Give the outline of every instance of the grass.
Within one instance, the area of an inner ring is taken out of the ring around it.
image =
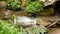
[[[41,34],[39,33],[43,34],[47,32],[47,31],[39,26],[38,26],[27,28],[20,27],[20,28],[14,26],[16,25],[12,25],[8,23],[7,23],[4,21],[0,20],[0,34]]]

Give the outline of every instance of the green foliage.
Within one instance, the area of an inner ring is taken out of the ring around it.
[[[5,0],[0,0],[1,1],[7,1]]]
[[[33,27],[29,28],[22,28],[24,27],[17,28],[13,25],[10,25],[10,24],[0,20],[0,34],[41,34],[39,33],[43,34],[47,32],[46,31],[45,29],[38,26]]]
[[[31,15],[33,14],[37,16],[43,11],[43,6],[41,1],[39,0],[35,1],[37,0],[32,1],[28,0],[30,1],[26,1],[25,11]]]
[[[1,1],[3,0],[0,0]]]
[[[6,0],[7,4],[6,3],[6,8],[12,10],[20,10],[21,8],[21,2],[18,0]]]
[[[19,34],[19,30],[18,32],[17,28],[14,28],[16,27],[12,25],[11,27],[8,23],[7,23],[0,20],[0,34]]]
[[[24,29],[26,30],[27,33],[28,31],[28,34],[41,34],[39,33],[43,34],[47,32],[46,31],[45,29],[38,26],[36,26],[32,28],[28,28]]]
[[[5,0],[0,0],[0,1],[4,1]]]

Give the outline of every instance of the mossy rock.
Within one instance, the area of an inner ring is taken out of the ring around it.
[[[54,9],[52,8],[48,8],[50,9],[44,9],[44,11],[40,13],[40,15],[47,16],[53,15],[54,13]]]

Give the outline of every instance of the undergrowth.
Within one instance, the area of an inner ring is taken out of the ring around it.
[[[21,8],[21,2],[18,0],[6,0],[7,4],[6,5],[6,9],[15,10],[20,10]]]
[[[28,1],[26,1],[25,8],[26,13],[27,12],[29,16],[34,16],[35,17],[40,16],[40,14],[43,10],[43,6],[41,1],[39,0],[35,1],[37,0],[32,0],[34,1],[30,0]]]
[[[5,22],[5,21],[0,20],[0,34],[43,34],[47,32],[46,30],[38,26],[33,27],[29,28],[25,28],[21,27],[20,28],[13,26],[15,25],[10,25],[10,24]]]

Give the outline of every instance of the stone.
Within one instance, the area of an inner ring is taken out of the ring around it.
[[[45,6],[48,6],[55,3],[55,2],[59,0],[41,0],[43,3],[45,8]]]
[[[51,20],[47,18],[38,18],[37,21],[40,26],[44,27],[49,25],[53,23],[54,21]]]

